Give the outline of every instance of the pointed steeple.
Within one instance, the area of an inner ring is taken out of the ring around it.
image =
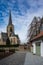
[[[11,15],[11,11],[10,9],[9,16],[9,23],[7,24],[12,25],[12,19]]]

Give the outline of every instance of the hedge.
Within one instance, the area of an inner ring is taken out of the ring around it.
[[[20,44],[16,44],[14,45],[0,45],[0,48],[7,47],[18,47],[19,45]]]

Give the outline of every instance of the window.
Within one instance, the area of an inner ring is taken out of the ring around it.
[[[37,41],[36,46],[40,46],[40,42],[38,42]]]
[[[40,30],[43,31],[43,23]]]
[[[12,27],[10,27],[10,32],[12,32]]]

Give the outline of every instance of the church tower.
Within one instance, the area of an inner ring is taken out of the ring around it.
[[[14,25],[12,23],[11,11],[9,13],[9,22],[7,28],[7,32],[9,38],[10,36],[11,38],[12,34],[14,34]]]

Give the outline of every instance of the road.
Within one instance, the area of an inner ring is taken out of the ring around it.
[[[27,52],[17,52],[1,60],[0,61],[0,65],[43,65],[43,57],[38,56],[31,54],[33,53]]]
[[[0,65],[24,65],[25,57],[26,53],[22,52],[17,52],[1,60],[0,61]]]

